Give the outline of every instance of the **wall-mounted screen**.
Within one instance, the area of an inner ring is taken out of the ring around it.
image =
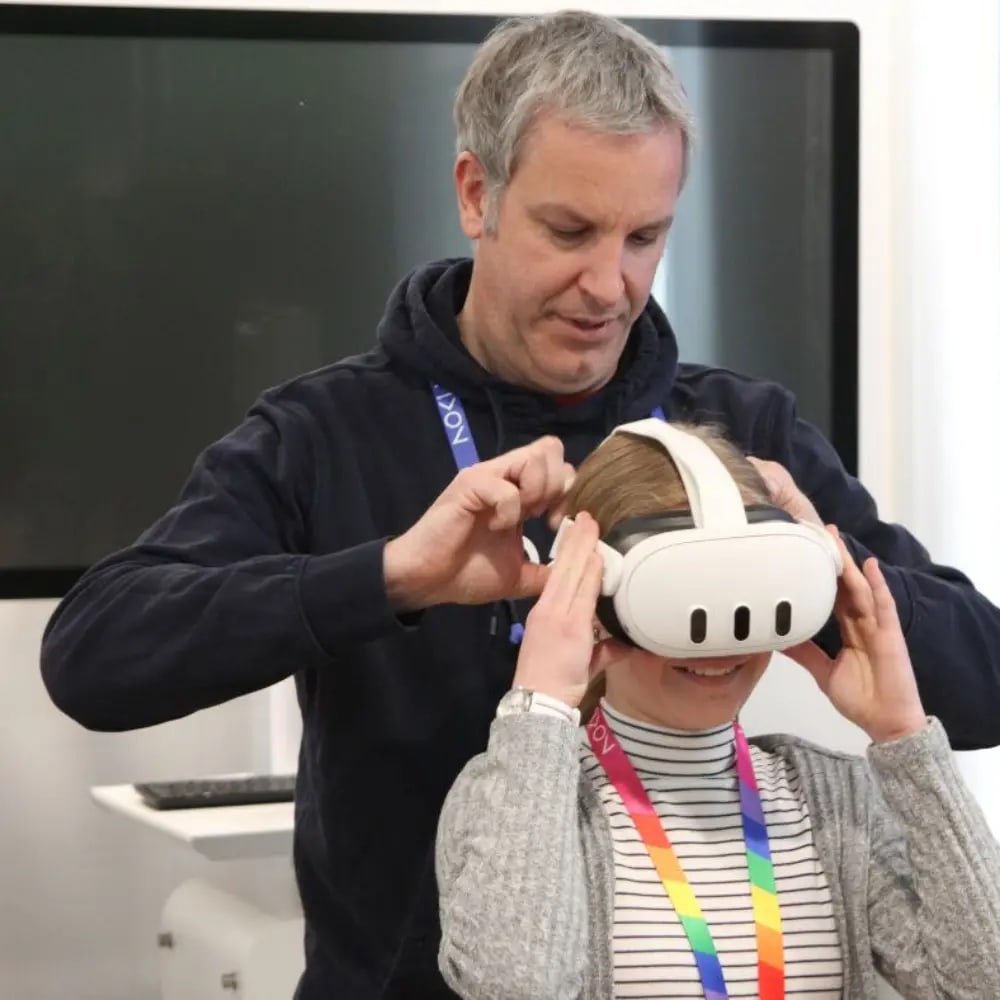
[[[132,540],[174,501],[198,451],[237,424],[261,389],[371,346],[384,301],[403,273],[426,260],[470,252],[458,225],[452,177],[454,92],[492,17],[20,6],[0,6],[0,525],[0,596],[59,596],[86,565]],[[858,33],[841,23],[642,20],[632,23],[669,50],[699,116],[699,148],[654,292],[672,320],[684,360],[710,362],[783,382],[798,394],[801,413],[828,433],[851,470],[857,462]]]

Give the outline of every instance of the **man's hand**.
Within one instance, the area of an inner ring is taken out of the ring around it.
[[[823,528],[823,522],[809,498],[799,489],[788,470],[778,462],[759,459],[751,456],[747,459],[757,470],[764,481],[773,505],[783,510],[799,521],[810,522]]]
[[[386,543],[384,565],[388,599],[397,612],[412,611],[443,603],[480,604],[502,599],[537,596],[543,589],[549,568],[526,561],[522,541],[523,523],[527,518],[543,515],[563,498],[573,479],[574,469],[564,460],[563,445],[556,437],[545,437],[529,445],[461,470],[425,514],[405,534]]]

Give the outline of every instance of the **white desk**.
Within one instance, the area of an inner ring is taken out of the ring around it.
[[[160,924],[160,1000],[216,1000],[221,989],[236,989],[244,1000],[271,1000],[292,995],[305,965],[302,946],[304,923],[301,912],[292,915],[267,912],[245,899],[195,878],[187,880],[173,891],[162,909]],[[159,811],[146,806],[131,784],[91,787],[91,796],[101,807],[188,845],[210,860],[292,856],[293,802]]]
[[[258,857],[291,856],[293,828],[293,802],[170,810],[158,810],[147,807],[131,785],[93,786],[90,791],[94,800],[107,809],[189,845],[204,857],[214,860],[226,860]]]

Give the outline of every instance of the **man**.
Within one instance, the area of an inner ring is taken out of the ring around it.
[[[524,560],[522,548],[548,551],[551,519],[576,464],[617,424],[663,409],[668,417],[721,421],[742,448],[766,461],[779,504],[838,524],[854,555],[877,554],[898,605],[928,710],[941,717],[957,746],[1000,743],[1000,615],[959,572],[934,565],[909,533],[879,521],[873,502],[816,430],[797,419],[791,394],[776,385],[677,362],[674,334],[649,295],[687,167],[692,126],[681,88],[656,47],[612,19],[569,13],[509,22],[481,48],[456,98],[459,145],[455,177],[462,229],[475,245],[475,260],[439,261],[409,275],[392,294],[374,350],[264,393],[241,426],[201,455],[178,503],[129,548],[95,565],[62,602],[47,630],[42,651],[43,677],[56,704],[91,729],[118,730],[160,723],[295,676],[305,725],[296,802],[295,865],[307,923],[307,968],[297,995],[303,1000],[447,996],[435,964],[439,933],[432,847],[440,804],[460,766],[483,746],[498,701],[511,682],[526,599],[539,592],[547,570]]]

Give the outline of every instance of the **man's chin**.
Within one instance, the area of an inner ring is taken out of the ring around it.
[[[548,395],[555,396],[565,400],[571,400],[577,397],[583,399],[600,391],[610,380],[610,376],[606,378],[591,377],[586,379],[562,379],[550,378],[543,383],[539,383],[534,387]]]
[[[579,356],[542,361],[535,365],[534,387],[548,394],[562,397],[583,396],[590,395],[597,392],[611,381],[617,369],[618,359],[605,357],[589,359],[592,363],[581,365]]]

